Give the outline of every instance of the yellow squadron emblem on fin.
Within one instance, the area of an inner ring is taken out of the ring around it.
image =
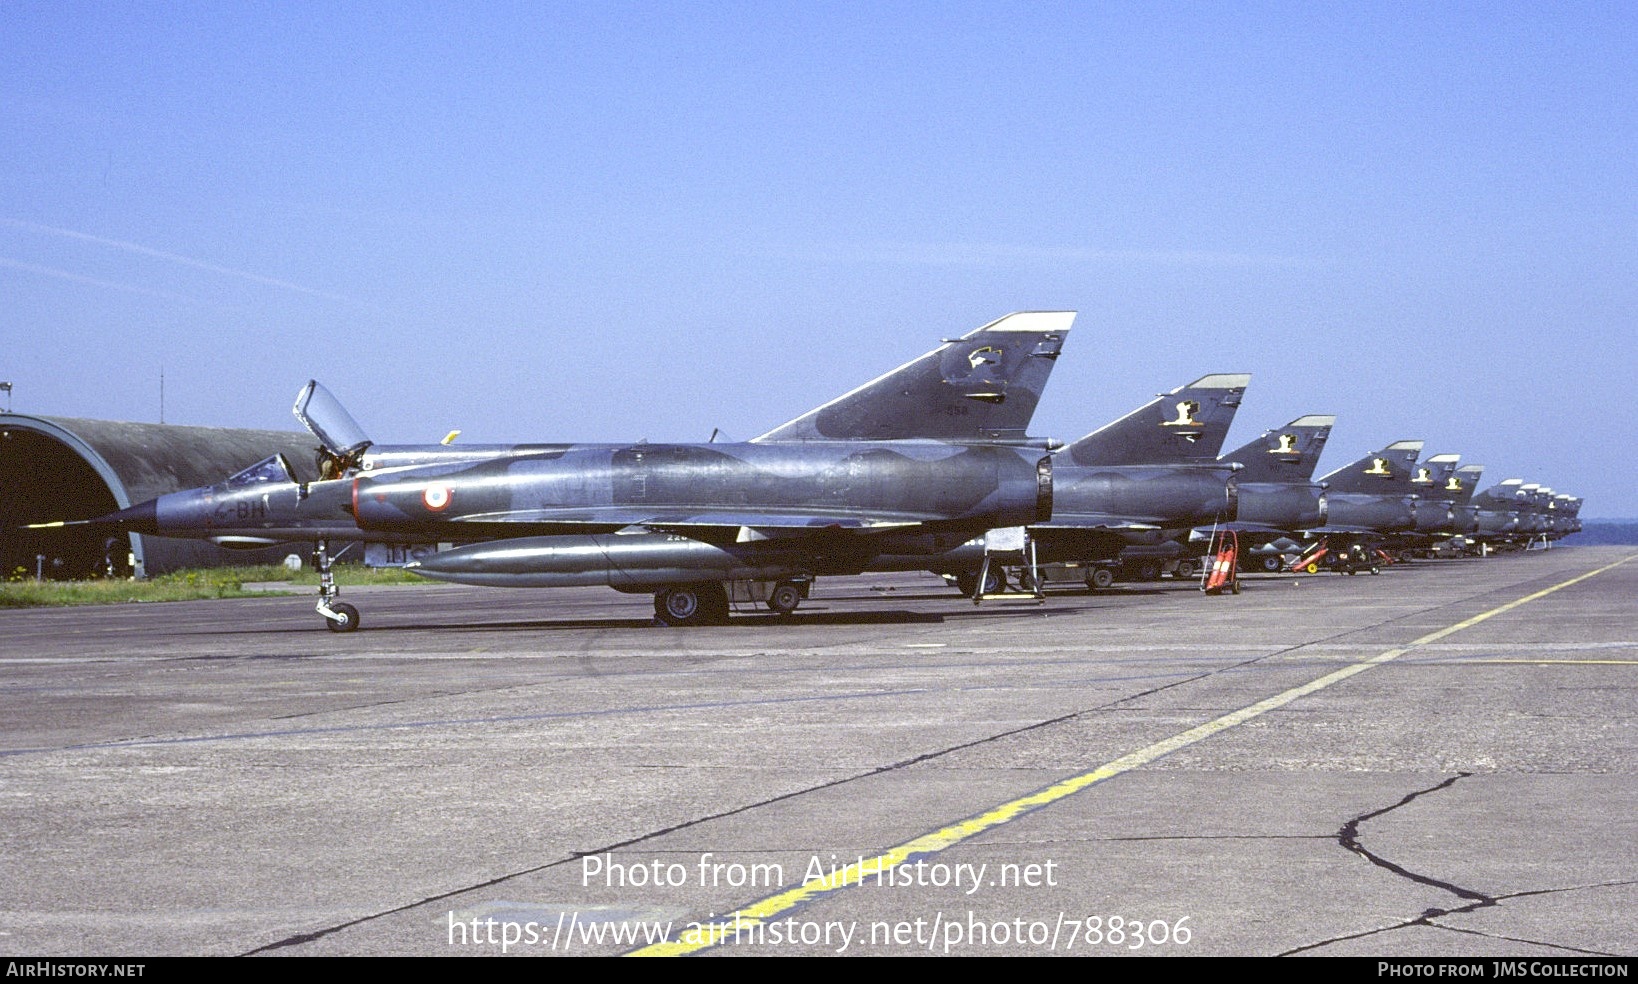
[[[1175,406],[1177,414],[1177,419],[1164,421],[1161,426],[1174,427],[1180,427],[1184,426],[1197,427],[1202,425],[1194,416],[1200,409],[1200,405],[1197,401],[1189,400],[1179,401]]]
[[[970,367],[975,369],[984,364],[995,364],[1001,361],[1001,352],[997,347],[987,345],[971,351],[967,357]]]

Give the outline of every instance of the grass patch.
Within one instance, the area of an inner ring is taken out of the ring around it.
[[[307,569],[295,574],[278,565],[266,565],[183,570],[140,581],[111,579],[36,582],[15,575],[0,585],[0,608],[45,607],[196,600],[282,593],[265,591],[247,592],[243,584],[258,582],[290,582],[292,593],[308,593],[300,589],[318,590],[318,574]],[[331,567],[338,584],[346,586],[429,583],[400,569],[374,569],[355,564],[338,564]]]

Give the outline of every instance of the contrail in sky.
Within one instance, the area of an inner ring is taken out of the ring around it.
[[[179,300],[197,304],[204,303],[196,299],[173,293],[93,278],[49,267],[26,263],[0,256],[0,267],[6,267],[46,276],[104,288],[130,292],[170,300]]]
[[[313,296],[349,303],[353,303],[349,298],[309,288],[298,284],[151,248],[134,243],[101,237],[81,232],[10,218],[0,218],[0,222],[13,227],[92,243],[140,255],[156,258],[206,271],[240,278],[264,285],[293,291]]]
[[[1022,245],[998,243],[894,243],[852,244],[793,249],[782,252],[825,260],[944,266],[993,266],[1016,263],[1064,263],[1137,264],[1171,266],[1259,266],[1300,267],[1324,265],[1323,261],[1301,257],[1202,250],[1124,249]]]

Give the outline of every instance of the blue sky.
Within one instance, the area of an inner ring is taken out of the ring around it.
[[[19,413],[157,420],[161,370],[169,423],[291,428],[290,402],[306,378],[323,379],[380,442],[432,441],[458,426],[468,441],[750,438],[949,338],[1016,309],[1075,309],[1081,313],[1032,430],[1069,440],[1209,371],[1254,374],[1230,446],[1308,412],[1339,415],[1322,473],[1399,438],[1488,465],[1483,486],[1513,475],[1587,496],[1586,516],[1638,516],[1632,393],[1638,374],[1638,7],[1628,4],[621,3],[422,4],[7,2],[0,9],[0,364]]]

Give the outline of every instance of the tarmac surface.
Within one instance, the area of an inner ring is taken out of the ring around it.
[[[1584,956],[1638,953],[1638,552],[1629,547],[1565,547],[1535,553],[1393,565],[1379,575],[1249,576],[1240,596],[1209,597],[1177,580],[975,606],[926,574],[824,580],[794,617],[744,613],[722,628],[670,629],[652,624],[652,599],[599,589],[509,590],[435,586],[347,590],[364,626],[354,635],[326,632],[306,596],[0,613],[0,954],[21,956],[219,954],[619,954],[665,936],[668,951],[732,955],[799,953]]]

